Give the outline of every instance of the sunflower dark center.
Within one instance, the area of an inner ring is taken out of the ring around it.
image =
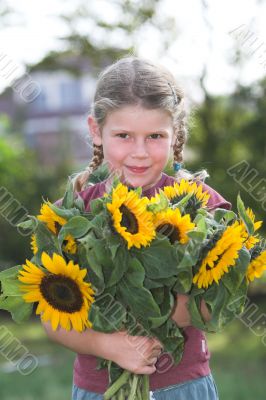
[[[195,194],[193,194],[191,198],[188,201],[185,208],[185,213],[190,215],[191,220],[193,221],[196,216],[196,211],[200,208],[201,208],[203,203],[199,200]],[[170,201],[174,204],[176,204],[182,200],[189,192],[188,192],[181,195],[173,197]]]
[[[121,226],[125,227],[129,233],[134,234],[138,233],[138,222],[135,215],[124,205],[122,204],[119,209],[122,215]]]
[[[175,226],[171,224],[160,224],[156,229],[156,231],[168,237],[171,243],[172,244],[180,240],[180,233],[176,226]]]
[[[56,233],[58,233],[61,227],[61,226],[56,220],[54,223],[56,231]]]
[[[83,304],[83,300],[81,292],[79,287],[76,282],[69,278],[65,276],[59,274],[57,275],[51,274],[44,277],[40,285],[40,290],[43,296],[48,303],[54,308],[60,311],[69,313],[73,313],[81,310]]]

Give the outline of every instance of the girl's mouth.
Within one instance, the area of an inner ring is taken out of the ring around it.
[[[145,172],[149,167],[141,167],[131,166],[133,167],[129,166],[126,166],[131,172],[136,173],[140,173],[140,174]]]

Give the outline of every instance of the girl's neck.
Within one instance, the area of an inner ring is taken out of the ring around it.
[[[146,186],[142,187],[142,193],[148,191],[155,186],[162,180],[163,176],[163,171],[158,177],[156,181]],[[110,177],[106,179],[105,183],[105,187],[108,192],[111,187],[113,182],[113,176],[111,175]],[[128,188],[135,189],[135,188],[127,184],[125,184]]]

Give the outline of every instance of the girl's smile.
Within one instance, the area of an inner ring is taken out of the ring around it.
[[[101,133],[92,115],[88,120],[94,144],[103,146],[104,161],[108,163],[109,171],[115,171],[120,175],[120,179],[126,184],[132,187],[136,187],[140,186],[144,189],[147,189],[158,182],[170,156],[174,138],[172,118],[167,112],[157,109],[147,109],[138,105],[130,105],[117,110],[112,111],[107,117]]]

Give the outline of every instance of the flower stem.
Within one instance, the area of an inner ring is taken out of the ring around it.
[[[136,399],[136,395],[137,387],[139,383],[139,381],[140,375],[138,375],[134,374],[133,376],[132,385],[130,393],[128,397],[128,400],[134,400]]]
[[[130,375],[130,372],[126,370],[120,375],[120,376],[107,390],[104,394],[103,396],[104,400],[108,400],[112,398],[113,395],[127,382]]]
[[[149,376],[147,375],[143,375],[142,380],[142,392],[141,399],[144,400],[149,400]]]

